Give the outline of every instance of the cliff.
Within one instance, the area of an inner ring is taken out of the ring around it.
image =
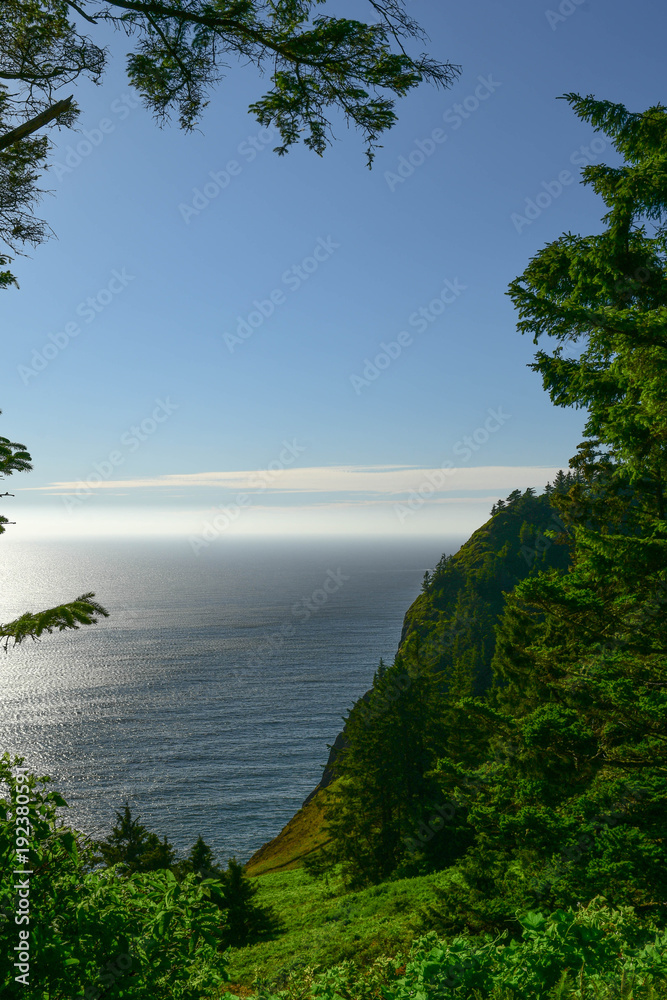
[[[422,590],[405,615],[398,652],[409,642],[418,643],[421,654],[435,661],[439,669],[456,679],[463,689],[481,692],[492,683],[492,661],[495,649],[495,626],[505,604],[505,596],[521,580],[544,569],[567,567],[570,549],[545,535],[546,531],[561,531],[562,525],[550,499],[555,489],[549,486],[544,494],[537,496],[533,490],[516,491],[493,507],[492,515],[455,554],[443,556],[432,574],[427,575]],[[335,779],[335,761],[346,745],[345,728],[333,742],[320,782],[305,800],[302,808],[278,836],[259,850],[248,863],[248,872],[255,874],[299,866],[306,856],[327,840],[323,830],[322,809],[326,789]],[[571,484],[572,476],[558,478],[556,492],[564,492]]]

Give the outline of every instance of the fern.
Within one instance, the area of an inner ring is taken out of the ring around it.
[[[563,972],[560,978],[547,994],[547,1000],[570,1000],[572,989],[572,984],[569,972],[566,968]]]

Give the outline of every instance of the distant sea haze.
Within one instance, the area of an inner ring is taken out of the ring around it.
[[[126,799],[147,826],[185,852],[200,833],[222,860],[233,855],[244,860],[279,831],[318,782],[327,753],[351,704],[368,688],[380,657],[393,660],[405,612],[419,592],[424,572],[434,567],[443,552],[455,552],[463,538],[393,539],[223,539],[194,556],[185,539],[27,542],[3,537],[1,578],[2,621],[70,599],[91,589],[112,615],[98,625],[19,646],[3,657],[3,701],[0,707],[1,749],[21,754],[34,772],[51,775],[70,806],[68,821],[91,836],[105,836]]]

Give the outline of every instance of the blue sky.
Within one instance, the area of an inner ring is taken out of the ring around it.
[[[485,520],[493,499],[529,485],[539,487],[569,460],[581,436],[583,413],[554,409],[529,365],[535,347],[518,333],[506,287],[543,245],[563,232],[599,230],[602,205],[577,179],[582,164],[614,160],[610,149],[556,97],[570,90],[618,101],[637,111],[667,99],[664,64],[665,11],[652,1],[588,0],[445,3],[410,0],[410,11],[429,33],[431,54],[462,65],[461,78],[449,92],[422,87],[398,105],[399,123],[385,138],[372,172],[366,169],[362,139],[339,122],[338,141],[322,159],[301,148],[280,159],[246,107],[264,91],[254,68],[233,66],[213,97],[197,134],[157,128],[124,79],[125,38],[106,36],[113,57],[102,87],[78,86],[79,132],[60,132],[41,210],[58,236],[14,265],[22,288],[3,293],[2,433],[29,446],[36,471],[12,479],[11,514],[22,534],[181,533],[193,539],[243,532],[442,534],[470,531]],[[336,8],[361,17],[368,5],[358,0]],[[538,200],[530,221],[525,214],[527,200]]]

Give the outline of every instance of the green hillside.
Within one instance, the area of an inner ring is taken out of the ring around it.
[[[491,664],[495,649],[495,627],[505,604],[505,595],[526,577],[551,568],[564,570],[570,561],[561,518],[551,502],[553,496],[565,494],[575,480],[574,475],[560,473],[554,486],[548,485],[544,494],[537,496],[534,490],[516,491],[494,505],[492,517],[472,535],[456,554],[443,557],[433,573],[426,578],[423,591],[407,612],[400,644],[419,639],[422,652],[461,690],[471,689],[479,693],[491,684]],[[555,532],[560,536],[556,545],[546,532]]]
[[[544,569],[568,567],[569,557],[562,521],[552,502],[553,496],[563,495],[577,478],[571,474],[559,473],[555,485],[548,484],[545,493],[539,496],[532,490],[516,491],[494,505],[492,517],[454,554],[443,556],[432,574],[428,574],[422,592],[406,612],[399,649],[418,643],[422,653],[447,680],[449,685],[463,693],[482,692],[491,684],[491,664],[495,649],[495,628],[505,604],[505,595],[521,580]],[[348,743],[344,729],[333,747],[321,782],[289,824],[272,841],[261,848],[246,865],[252,875],[298,867],[329,839],[325,831],[323,790],[335,780],[335,762]],[[371,694],[370,690],[354,707],[362,713]],[[558,531],[557,545],[545,532]]]

